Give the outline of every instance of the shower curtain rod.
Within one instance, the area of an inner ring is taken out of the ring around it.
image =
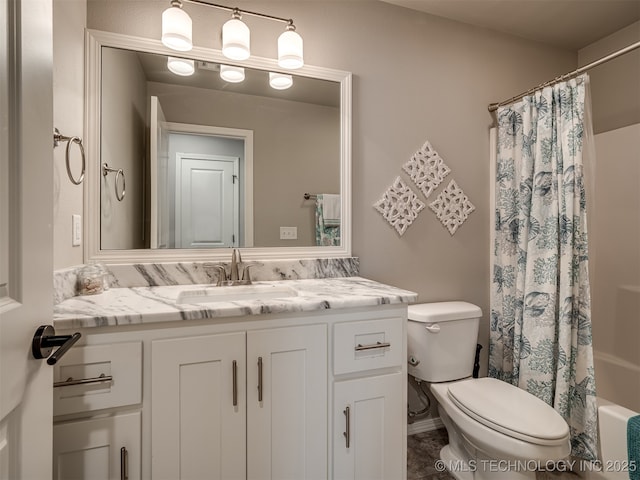
[[[573,71],[555,78],[554,79],[541,84],[525,92],[504,101],[490,104],[488,107],[489,112],[494,112],[501,106],[510,104],[540,89],[568,79],[576,76],[588,70],[611,60],[638,48],[640,48],[640,41],[639,41],[588,64]]]

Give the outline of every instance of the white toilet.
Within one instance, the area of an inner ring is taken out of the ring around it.
[[[482,315],[480,307],[464,302],[442,302],[408,306],[408,374],[431,384],[430,388],[439,405],[439,414],[448,432],[449,444],[441,450],[440,456],[450,473],[460,480],[497,479],[535,479],[535,468],[550,466],[553,462],[568,457],[570,453],[570,436],[568,424],[552,407],[524,390],[494,378],[471,378],[476,347],[479,322]]]

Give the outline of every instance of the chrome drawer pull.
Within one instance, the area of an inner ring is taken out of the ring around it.
[[[233,359],[232,364],[232,403],[234,407],[237,406],[238,402],[237,375],[237,361]]]
[[[263,362],[262,357],[258,357],[258,388],[257,386],[258,392],[258,401],[261,402],[263,401]]]
[[[128,480],[129,476],[128,475],[128,452],[126,448],[122,447],[120,451],[120,476],[121,480]]]
[[[350,448],[350,407],[346,406],[345,410],[343,412],[346,418],[345,419],[345,426],[346,424],[345,432],[343,432],[343,437],[344,435],[345,439],[346,448]]]
[[[362,351],[376,349],[382,348],[386,348],[391,346],[392,345],[388,342],[380,343],[382,342],[376,342],[375,344],[371,344],[367,345],[358,344],[355,348],[355,351]]]
[[[76,380],[71,377],[69,377],[66,381],[54,382],[53,387],[55,388],[59,387],[63,387],[77,385],[82,385],[96,383],[109,382],[113,382],[113,377],[109,375],[109,377],[102,373],[99,377],[80,379]]]

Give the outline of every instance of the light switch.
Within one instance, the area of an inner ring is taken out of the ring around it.
[[[82,222],[81,215],[74,214],[72,217],[72,246],[80,246],[82,239]]]

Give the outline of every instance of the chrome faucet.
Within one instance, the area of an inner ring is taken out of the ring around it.
[[[212,267],[216,269],[218,273],[216,286],[250,285],[252,284],[250,276],[250,267],[259,264],[255,262],[246,263],[242,261],[241,252],[237,249],[233,249],[230,264],[223,263],[219,264],[205,264],[205,267]],[[229,270],[227,271],[227,265],[229,265]]]

